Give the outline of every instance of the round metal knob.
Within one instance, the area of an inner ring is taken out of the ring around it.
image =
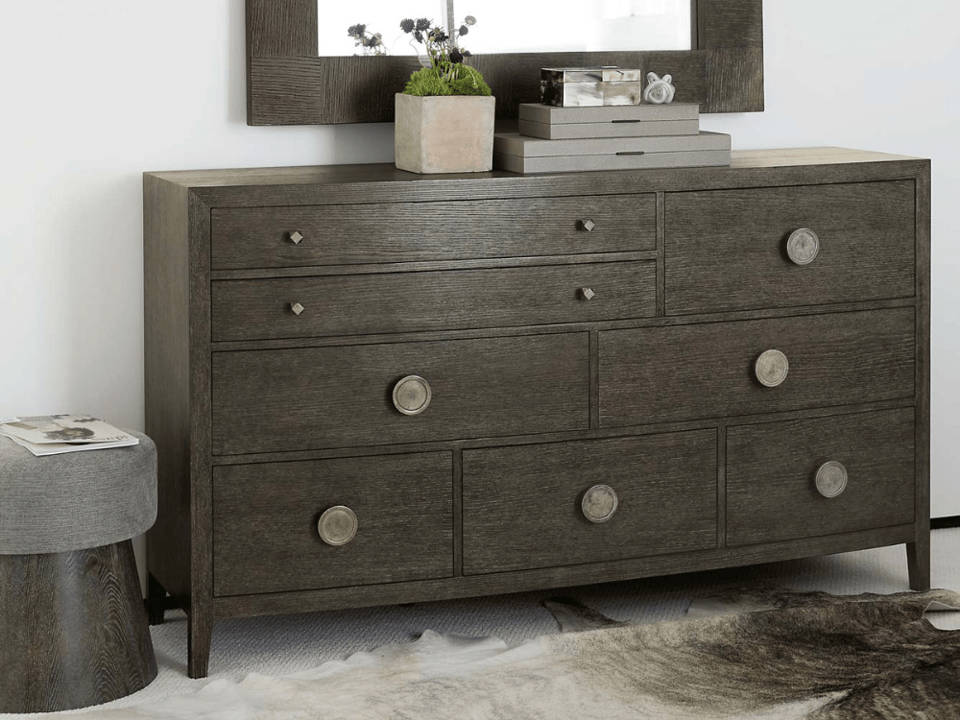
[[[399,380],[394,387],[392,395],[393,403],[397,410],[406,415],[416,415],[424,411],[431,401],[432,393],[430,385],[424,378],[414,375],[410,375]]]
[[[580,288],[580,293],[583,298],[588,301],[592,299],[596,294],[591,288],[587,287],[582,287],[584,288]]]
[[[596,226],[596,225],[591,219],[581,220],[581,226],[585,231],[589,232],[593,230]]]
[[[306,309],[298,302],[296,303],[291,303],[290,307],[292,312],[298,316]]]
[[[816,233],[812,230],[808,228],[800,228],[791,233],[787,241],[787,253],[791,261],[798,265],[805,265],[811,263],[816,257],[819,251],[819,239]]]
[[[773,349],[763,352],[756,361],[754,368],[756,377],[759,382],[765,386],[770,387],[775,387],[781,384],[786,378],[789,368],[789,363],[785,354],[778,350]]]
[[[581,503],[581,507],[584,517],[592,523],[602,523],[608,521],[615,513],[618,507],[618,496],[612,488],[607,485],[599,484],[590,488],[585,492]]]
[[[358,527],[358,520],[356,515],[350,508],[341,505],[332,507],[323,512],[318,522],[318,532],[321,539],[330,546],[342,546],[351,541],[356,535]]]
[[[289,234],[290,240],[295,244],[299,244],[304,238],[303,234],[298,231],[294,231]]]
[[[840,462],[834,461],[829,461],[820,466],[817,472],[815,481],[818,492],[823,496],[827,498],[832,498],[841,494],[847,486],[848,476],[846,469]]]

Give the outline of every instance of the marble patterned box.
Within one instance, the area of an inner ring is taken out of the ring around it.
[[[564,107],[584,107],[637,105],[641,101],[642,79],[640,70],[623,68],[615,66],[595,66],[574,68],[541,68],[541,103],[545,105]]]

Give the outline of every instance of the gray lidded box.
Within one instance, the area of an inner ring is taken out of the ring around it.
[[[676,167],[730,165],[731,137],[727,134],[702,131],[695,135],[610,138],[595,138],[560,140],[545,140],[523,136],[516,133],[497,133],[494,139],[494,167],[520,173]]]
[[[627,69],[614,66],[595,66],[572,68],[541,68],[541,102],[546,105],[565,107],[629,106],[638,104],[641,100],[642,80],[640,71],[636,69]]]

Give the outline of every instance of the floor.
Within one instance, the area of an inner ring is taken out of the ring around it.
[[[386,644],[411,641],[425,629],[477,636],[494,635],[513,645],[541,634],[558,632],[557,622],[539,602],[549,596],[568,595],[614,619],[642,623],[681,619],[690,600],[729,586],[765,581],[796,590],[818,590],[838,594],[901,592],[908,589],[905,551],[903,545],[852,553],[731,570],[696,573],[548,592],[523,593],[485,598],[217,622],[214,633],[209,679],[191,680],[186,676],[186,617],[180,612],[168,612],[165,624],[151,629],[160,672],[156,680],[144,690],[103,707],[125,707],[195,691],[214,678],[240,680],[250,672],[280,676]],[[960,591],[960,528],[932,531],[932,586]],[[930,614],[930,621],[942,629],[960,629],[960,612]]]

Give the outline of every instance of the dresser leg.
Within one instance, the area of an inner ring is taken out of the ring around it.
[[[188,615],[188,676],[193,679],[206,677],[208,673],[209,660],[213,627],[213,623],[210,613],[193,610]]]
[[[906,544],[908,570],[910,589],[918,591],[927,590],[931,587],[929,531],[919,537],[915,542]]]
[[[147,593],[146,606],[149,625],[158,625],[163,624],[166,605],[166,591],[162,584],[151,574],[148,574]]]

